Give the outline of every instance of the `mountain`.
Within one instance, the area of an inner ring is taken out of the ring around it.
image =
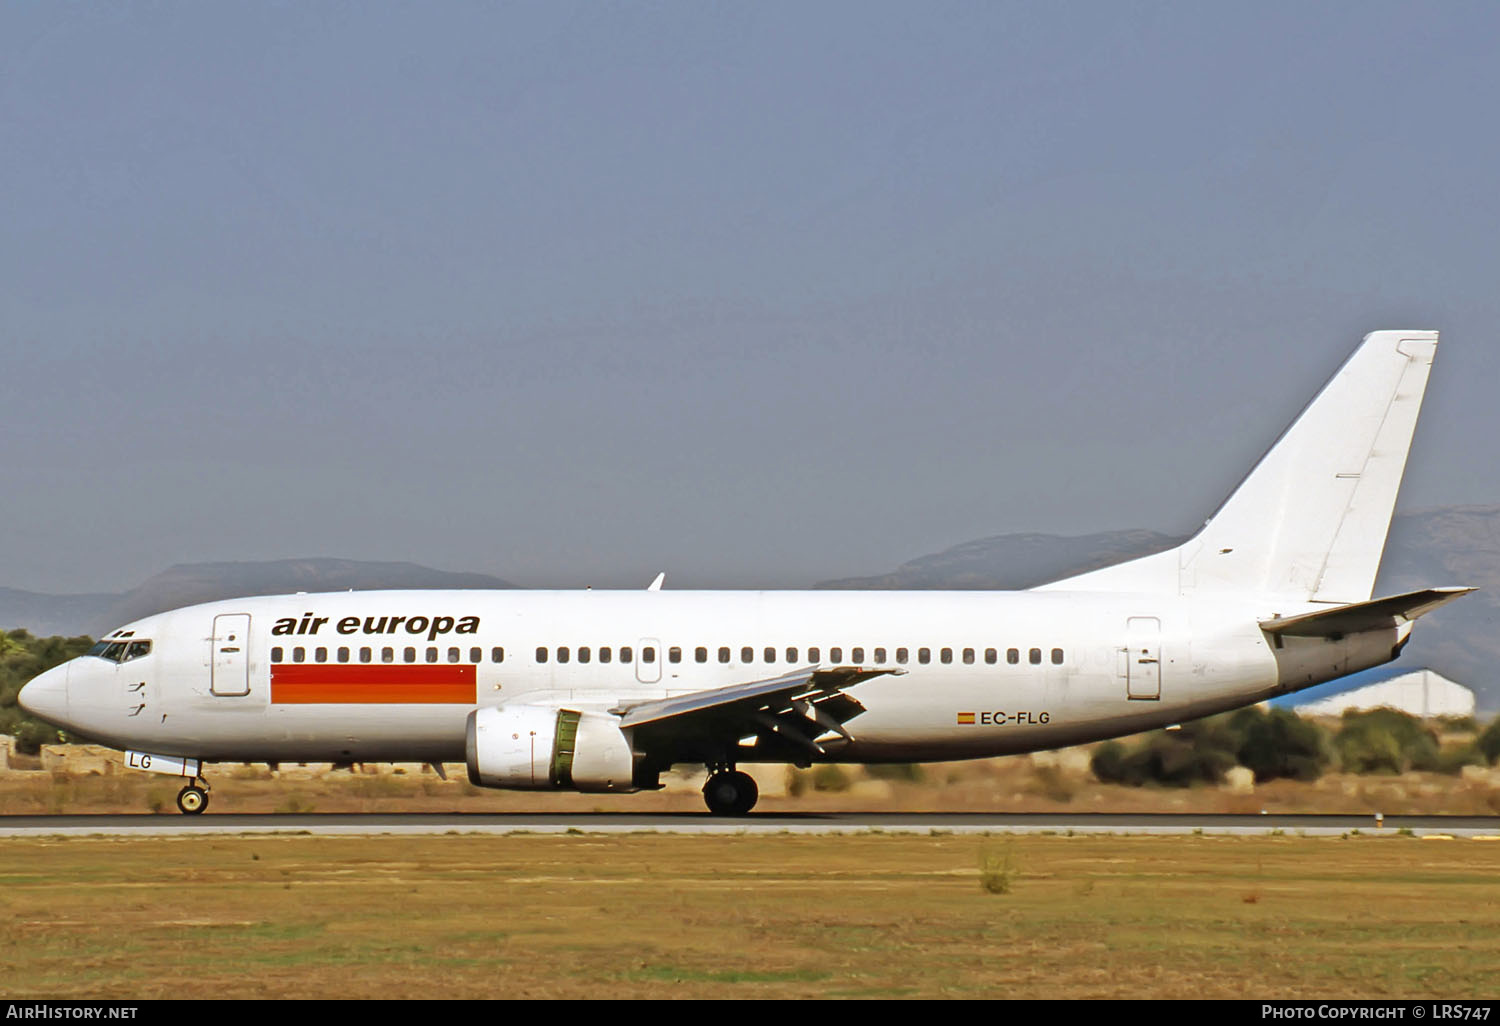
[[[176,565],[123,594],[56,596],[0,588],[0,629],[23,627],[35,634],[98,635],[129,621],[169,609],[222,599],[259,595],[349,590],[476,589],[509,589],[515,585],[490,575],[441,571],[410,563],[366,562],[325,558],[313,558],[251,563],[212,563]]]
[[[113,594],[51,595],[0,587],[0,631],[23,627],[36,636],[64,635],[71,636],[90,632],[93,627],[122,596]]]
[[[1415,669],[1427,666],[1473,689],[1481,710],[1500,710],[1500,577],[1500,505],[1443,508],[1399,514],[1393,520],[1375,594],[1392,594],[1428,586],[1469,585],[1482,589],[1423,619],[1412,643],[1392,666]],[[1023,589],[1177,546],[1182,539],[1142,529],[1072,537],[1037,534],[1008,534],[977,540],[908,561],[887,574],[822,582],[815,587],[834,589]]]
[[[1178,546],[1183,539],[1146,530],[1130,530],[1071,537],[1033,533],[1001,535],[967,542],[935,554],[918,557],[883,575],[822,581],[815,588],[839,590],[1024,590],[1050,581]]]

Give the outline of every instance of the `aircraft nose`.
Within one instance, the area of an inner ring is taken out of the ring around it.
[[[65,663],[41,674],[23,686],[17,697],[19,704],[28,714],[55,724],[67,719],[68,713],[68,690],[69,664]]]

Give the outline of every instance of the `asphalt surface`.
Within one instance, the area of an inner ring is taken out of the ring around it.
[[[1351,832],[1394,835],[1406,830],[1418,836],[1483,838],[1500,841],[1500,816],[1399,816],[1304,814],[1221,815],[1201,814],[1054,814],[856,813],[754,814],[738,817],[717,817],[706,813],[642,814],[619,813],[213,814],[199,815],[56,815],[0,816],[0,836],[104,835],[123,836],[265,833],[353,834],[357,835],[459,833],[632,833],[729,834],[748,833],[828,834],[878,832],[903,833],[988,833],[1249,834],[1338,835]]]

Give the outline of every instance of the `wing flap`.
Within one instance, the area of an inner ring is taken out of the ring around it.
[[[724,714],[738,712],[750,713],[771,706],[782,707],[798,699],[809,702],[826,716],[842,722],[865,710],[863,705],[842,690],[873,677],[901,671],[895,668],[836,667],[822,670],[815,666],[802,668],[771,678],[618,707],[612,711],[621,716],[621,728],[636,727],[699,713]]]

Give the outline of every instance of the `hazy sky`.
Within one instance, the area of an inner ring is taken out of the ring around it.
[[[670,586],[802,586],[827,577],[871,573],[958,542],[1012,531],[1186,530],[1206,516],[1367,330],[1436,327],[1445,333],[1401,507],[1500,502],[1500,194],[1500,5],[1343,3],[547,3],[5,4],[0,21],[0,585],[53,592],[122,590],[172,563],[326,555],[491,572],[528,586],[643,586],[662,568]]]

